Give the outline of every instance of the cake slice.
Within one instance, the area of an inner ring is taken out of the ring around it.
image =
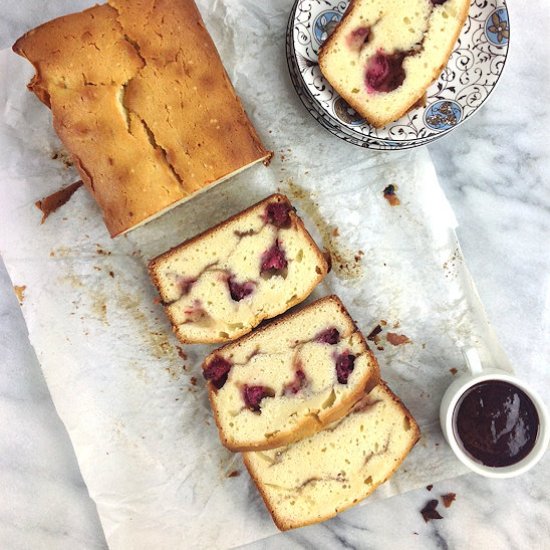
[[[326,520],[361,501],[369,495],[395,472],[419,438],[421,432],[411,414],[383,382],[360,400],[346,417],[314,435],[286,447],[264,451],[243,453],[244,462],[278,528],[284,531]]]
[[[105,222],[113,237],[148,221],[205,189],[258,162],[267,160],[270,155],[261,144],[226,74],[222,62],[193,0],[159,0],[153,3],[130,0],[111,0],[108,4],[98,5],[82,12],[68,15],[46,23],[28,32],[14,43],[13,50],[30,61],[37,72],[28,87],[52,110],[54,128],[72,157],[84,183],[103,211]]]
[[[345,100],[373,126],[381,127],[400,118],[420,100],[429,86],[439,75],[446,64],[467,16],[471,0],[351,0],[345,15],[319,52],[319,67],[326,79]]]
[[[233,451],[259,450],[278,447],[305,437],[322,429],[328,424],[344,416],[365,393],[378,382],[378,366],[364,339],[337,296],[330,296],[319,300],[295,313],[289,314],[243,338],[216,351],[207,357],[203,365],[203,375],[208,381],[209,396],[222,443]]]
[[[327,261],[305,228],[288,199],[284,195],[275,194],[209,230],[178,246],[151,261],[149,266],[151,277],[158,290],[177,337],[184,343],[210,343],[225,342],[246,334],[263,320],[281,314],[306,298],[327,273],[329,268]]]

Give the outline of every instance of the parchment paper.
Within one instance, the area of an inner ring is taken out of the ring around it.
[[[226,548],[263,538],[277,532],[238,456],[230,454],[219,443],[200,373],[200,361],[211,348],[199,346],[178,347],[146,274],[146,260],[277,190],[287,192],[317,240],[331,251],[334,269],[313,297],[336,292],[366,335],[382,320],[387,321],[376,353],[384,377],[412,411],[424,435],[396,475],[368,500],[386,497],[464,472],[443,441],[438,424],[439,399],[453,377],[451,370],[464,371],[459,345],[477,345],[487,366],[511,369],[489,325],[456,241],[454,215],[441,190],[426,149],[409,152],[375,153],[348,145],[325,132],[302,108],[289,82],[284,55],[284,33],[291,0],[198,2],[230,75],[264,141],[276,154],[270,167],[257,166],[124,237],[111,241],[95,204],[83,187],[42,225],[34,201],[77,179],[52,131],[49,111],[24,89],[33,69],[9,51],[0,52],[2,124],[0,128],[0,249],[14,285],[26,286],[23,310],[32,343],[40,361],[57,410],[69,432],[85,482],[97,506],[108,543],[113,549]],[[54,11],[56,2],[45,2],[40,14],[33,14],[33,2],[18,1],[17,21],[32,27]],[[412,343],[392,347],[384,338],[388,331],[406,335]],[[392,207],[383,196],[385,186],[395,184],[401,204]],[[74,10],[92,4],[75,1]]]

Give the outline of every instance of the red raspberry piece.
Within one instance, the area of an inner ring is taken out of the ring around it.
[[[405,72],[402,65],[406,54],[402,52],[398,52],[391,54],[385,54],[383,50],[379,50],[370,60],[368,64],[365,77],[367,88],[369,92],[391,92],[400,86],[403,82],[405,78]]]
[[[321,332],[315,337],[314,341],[321,343],[326,343],[332,345],[337,344],[340,340],[340,335],[339,331],[335,328],[330,328]]]
[[[339,383],[343,384],[347,384],[348,379],[350,375],[354,369],[355,356],[348,352],[344,352],[336,358],[336,367],[337,379]]]
[[[233,300],[238,302],[247,296],[253,293],[256,285],[253,281],[247,281],[243,283],[239,283],[235,281],[233,276],[230,276],[227,281],[231,297]]]
[[[271,271],[279,271],[285,269],[288,264],[285,253],[278,240],[276,240],[273,246],[262,254],[261,263],[261,273],[265,273]]]
[[[260,412],[260,404],[263,399],[267,397],[274,397],[275,393],[272,389],[265,386],[258,385],[256,386],[251,386],[245,385],[243,389],[243,396],[245,403],[246,407],[255,412]]]
[[[203,371],[203,375],[206,380],[210,380],[213,385],[218,389],[221,389],[227,381],[228,375],[232,367],[232,363],[221,357],[215,356]]]
[[[307,383],[306,375],[303,370],[299,369],[295,373],[295,377],[293,381],[286,385],[283,390],[283,395],[288,395],[297,394]]]
[[[265,218],[266,222],[271,224],[279,228],[286,228],[290,227],[291,221],[289,213],[293,208],[287,203],[281,202],[275,202],[267,205],[265,212]]]

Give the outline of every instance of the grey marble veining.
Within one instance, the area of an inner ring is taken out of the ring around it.
[[[460,224],[458,231],[465,256],[489,316],[518,373],[546,396],[550,390],[550,212],[550,110],[545,98],[550,91],[550,61],[545,37],[550,27],[550,8],[544,0],[521,2],[510,0],[512,43],[506,70],[492,97],[475,117],[429,148],[443,186]],[[0,536],[0,549],[70,549],[105,548],[105,542],[93,502],[88,497],[66,432],[53,407],[37,361],[27,339],[25,326],[12,290],[12,286],[2,266],[0,273]],[[471,474],[436,484],[430,493],[425,488],[349,511],[323,524],[283,534],[249,545],[247,549],[341,548],[374,549],[398,548],[417,549],[476,548],[541,550],[550,549],[550,457],[549,453],[530,473],[513,480],[487,480]],[[450,491],[458,495],[450,509],[438,508],[445,519],[425,524],[418,512],[428,500]],[[2,44],[8,44],[10,32],[18,34],[16,17],[13,28],[1,29]]]

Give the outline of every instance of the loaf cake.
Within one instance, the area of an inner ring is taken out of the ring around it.
[[[345,100],[373,126],[381,127],[401,117],[421,99],[429,85],[437,78],[446,64],[467,16],[471,0],[351,0],[345,15],[319,52],[319,67],[326,79]]]
[[[157,288],[176,335],[184,343],[217,343],[229,341],[247,333],[263,320],[281,314],[307,297],[328,272],[329,267],[326,259],[310,236],[288,199],[283,195],[275,194],[214,227],[152,260],[149,264],[151,279]]]
[[[85,11],[55,19],[28,32],[15,43],[13,50],[34,64],[36,73],[28,87],[52,110],[54,127],[65,146],[71,154],[85,184],[100,206],[107,226],[113,237],[147,221],[205,189],[255,163],[269,158],[231,85],[216,49],[192,0],[110,0],[109,4],[95,6]]]
[[[383,382],[360,400],[346,417],[314,435],[285,447],[264,451],[243,453],[244,462],[278,528],[284,530],[300,527],[328,519],[359,502],[370,494],[396,471],[420,436],[419,428],[410,413]]]
[[[269,449],[285,445],[314,433],[344,416],[363,395],[378,382],[378,366],[364,339],[338,298],[330,296],[319,300],[298,312],[289,314],[249,335],[214,352],[207,357],[203,365],[203,374],[208,383],[209,396],[222,443],[231,450],[238,451]]]

